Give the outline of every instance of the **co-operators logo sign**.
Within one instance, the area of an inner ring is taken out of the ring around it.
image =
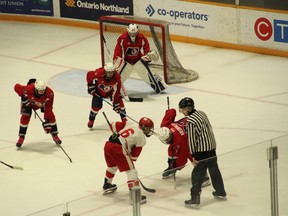
[[[208,14],[202,13],[198,13],[194,11],[186,11],[170,9],[162,8],[155,9],[150,3],[145,9],[147,14],[151,17],[156,13],[160,16],[168,16],[174,18],[174,20],[181,19],[195,20],[204,21],[208,21]]]
[[[256,20],[254,26],[254,30],[256,35],[260,40],[265,41],[269,40],[272,36],[274,32],[274,36],[273,40],[276,42],[279,42],[288,43],[288,21],[286,20],[278,20],[274,19],[273,22],[270,22],[267,18],[261,17]]]
[[[151,17],[154,15],[155,11],[151,4],[149,4],[146,9],[147,14]]]

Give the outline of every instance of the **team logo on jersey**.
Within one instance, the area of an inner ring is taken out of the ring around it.
[[[139,53],[140,49],[137,47],[128,47],[126,51],[126,55],[131,56],[137,56]]]
[[[111,91],[112,87],[111,86],[107,86],[103,83],[102,82],[99,86],[99,87],[102,91],[106,93]]]

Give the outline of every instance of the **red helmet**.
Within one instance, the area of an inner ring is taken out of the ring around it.
[[[139,121],[139,127],[147,137],[151,136],[153,133],[154,128],[154,124],[152,120],[151,119],[146,117],[142,117]]]

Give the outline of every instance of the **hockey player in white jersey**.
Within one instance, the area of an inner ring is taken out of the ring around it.
[[[103,195],[115,192],[117,189],[117,184],[111,184],[117,170],[119,169],[120,172],[126,172],[127,176],[127,180],[128,188],[131,190],[139,188],[138,172],[135,168],[134,163],[137,159],[141,153],[142,149],[146,143],[146,137],[150,137],[153,133],[154,128],[154,124],[152,120],[146,117],[142,117],[139,121],[139,126],[129,126],[125,124],[131,124],[125,121],[113,123],[109,126],[114,133],[109,137],[109,141],[105,142],[104,153],[105,159],[107,166],[106,173],[104,181],[103,190]],[[141,196],[141,203],[146,203],[146,196]]]

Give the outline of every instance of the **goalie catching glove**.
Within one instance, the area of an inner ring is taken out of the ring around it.
[[[47,134],[50,133],[51,133],[52,128],[50,123],[47,121],[46,121],[42,123],[43,128],[46,134],[47,132]]]
[[[152,50],[151,51],[147,53],[147,55],[142,56],[141,59],[146,62],[151,62],[152,60],[155,64],[159,59],[159,56],[157,52],[158,51]]]

